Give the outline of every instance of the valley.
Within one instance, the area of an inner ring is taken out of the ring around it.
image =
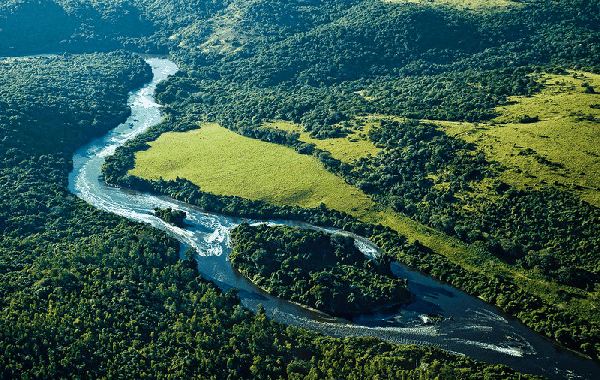
[[[257,221],[274,220],[355,234],[378,246],[385,263],[399,263],[485,301],[551,341],[586,358],[580,368],[597,366],[600,350],[600,151],[597,144],[600,115],[600,3],[596,0],[485,1],[275,0],[107,0],[7,0],[0,5],[0,270],[0,377],[70,378],[77,377],[112,378],[126,372],[137,378],[178,377],[223,378],[518,378],[523,375],[493,359],[487,364],[434,348],[397,345],[372,338],[334,338],[278,323],[274,313],[249,304],[247,294],[238,294],[199,268],[200,258],[216,246],[190,247],[190,235],[208,233],[221,250],[238,218]],[[99,150],[106,194],[142,194],[144,210],[119,213],[98,203],[100,210],[75,197],[68,187],[69,174],[82,158],[75,151],[118,126],[123,129]],[[277,281],[293,274],[293,268],[283,268],[263,278],[283,295],[289,290]],[[138,107],[157,114],[151,123],[129,114]],[[149,97],[139,103],[126,104],[131,91],[141,88]],[[191,215],[204,215],[214,227],[189,225]],[[179,68],[150,83],[170,61]],[[156,218],[153,213],[178,221],[176,226]],[[194,211],[184,218],[175,206]],[[535,370],[535,376],[565,377]],[[344,266],[345,274],[363,272]],[[527,374],[527,365],[511,364]]]

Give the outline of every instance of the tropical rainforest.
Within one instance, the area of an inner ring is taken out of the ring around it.
[[[538,114],[501,115],[500,109],[523,97],[534,97],[546,87],[540,78],[549,74],[572,78],[584,73],[600,73],[600,0],[467,1],[279,0],[8,0],[0,3],[0,106],[0,314],[0,378],[150,378],[169,377],[232,378],[521,378],[511,368],[480,363],[430,347],[399,346],[367,338],[337,339],[278,324],[242,308],[234,291],[224,293],[198,274],[192,261],[179,259],[179,244],[162,232],[95,209],[74,197],[66,187],[74,150],[125,120],[127,93],[151,79],[150,69],[136,53],[167,54],[181,67],[178,73],[157,87],[166,120],[121,149],[107,161],[103,170],[107,182],[172,196],[214,212],[257,218],[279,217],[341,228],[367,237],[385,251],[385,262],[399,261],[497,305],[538,332],[597,361],[600,354],[600,210],[580,197],[578,185],[560,186],[566,163],[553,160],[550,154],[515,144],[515,157],[529,159],[557,176],[557,181],[524,187],[506,179],[510,170],[478,145],[446,132],[440,122],[468,123],[475,129],[491,131],[509,121],[522,128],[542,122]],[[371,197],[381,210],[392,210],[422,225],[436,240],[467,248],[464,255],[411,239],[389,226],[373,224],[325,206],[309,209],[210,193],[188,180],[150,180],[127,175],[135,164],[135,154],[165,132],[199,129],[199,122],[213,122],[245,136],[284,145],[320,160],[324,167]],[[316,140],[349,136],[362,129],[368,116],[376,123],[363,136],[382,151],[347,163],[293,133],[267,126],[270,121],[291,121]],[[563,136],[574,128],[598,128],[599,90],[584,79],[576,90],[593,100],[568,116],[580,124],[564,124]],[[589,165],[597,163],[598,153],[588,152]],[[589,190],[600,191],[598,177]],[[157,210],[168,220],[173,212]],[[258,237],[248,237],[248,244],[257,244]]]
[[[371,378],[379,376],[390,378],[415,378],[442,374],[459,378],[519,378],[519,374],[504,366],[488,365],[432,348],[394,345],[369,338],[337,339],[273,323],[261,312],[254,314],[243,310],[234,292],[223,293],[216,286],[200,277],[193,262],[180,260],[179,243],[162,232],[95,209],[72,195],[67,188],[68,175],[72,168],[72,154],[78,146],[126,119],[128,112],[126,104],[128,91],[149,79],[150,69],[139,56],[123,52],[7,58],[1,61],[1,124],[2,129],[0,225],[2,229],[0,272],[0,378],[210,378],[214,379],[273,378]],[[172,210],[159,209],[158,214],[183,216]]]

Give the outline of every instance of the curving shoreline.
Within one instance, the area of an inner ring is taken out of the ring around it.
[[[396,274],[409,278],[409,285],[417,296],[416,302],[394,313],[377,313],[356,318],[353,323],[340,319],[335,319],[265,294],[244,278],[235,273],[227,259],[229,251],[229,231],[242,220],[202,212],[194,207],[169,199],[108,186],[99,178],[102,161],[119,146],[162,120],[159,106],[152,97],[156,84],[178,70],[169,59],[148,58],[154,73],[153,81],[130,96],[132,114],[129,119],[101,139],[95,141],[77,151],[73,158],[74,170],[69,177],[69,187],[73,193],[96,207],[163,229],[180,240],[184,245],[194,247],[202,256],[197,258],[199,273],[225,290],[235,288],[244,307],[254,311],[264,307],[270,317],[277,321],[337,336],[371,336],[398,343],[429,344],[492,363],[506,364],[522,372],[537,373],[553,378],[592,378],[598,369],[597,365],[558,348],[493,307],[448,286],[402,267],[395,267]],[[149,213],[156,207],[180,209],[189,213],[186,221],[192,226],[184,229],[166,223]],[[422,316],[428,314],[442,315],[447,319],[435,324],[425,324]],[[377,248],[364,239],[358,243],[364,248],[363,253],[375,254]],[[270,221],[274,224],[306,225],[302,223],[281,221]]]

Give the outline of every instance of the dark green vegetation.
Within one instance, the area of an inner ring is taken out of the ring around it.
[[[263,313],[252,314],[242,310],[234,293],[223,294],[213,285],[200,278],[193,263],[180,261],[177,242],[158,231],[94,209],[73,196],[66,187],[74,149],[127,117],[127,91],[149,79],[149,68],[137,57],[124,53],[87,55],[0,61],[0,126],[4,138],[0,142],[0,304],[0,378],[157,378],[161,377],[234,379],[253,378],[319,378],[327,377],[364,379],[377,377],[414,379],[436,375],[459,378],[520,378],[505,366],[489,366],[431,348],[397,346],[371,339],[334,339],[269,322]]]
[[[364,1],[332,16],[334,20],[294,34],[282,34],[279,41],[254,41],[236,54],[192,54],[184,49],[176,49],[176,54],[189,70],[182,71],[160,98],[163,102],[171,103],[177,113],[218,121],[224,126],[250,134],[266,119],[284,119],[300,123],[316,136],[329,136],[344,133],[339,123],[361,114],[379,113],[431,119],[456,120],[482,120],[494,115],[494,107],[505,100],[508,95],[531,94],[539,86],[527,74],[535,71],[537,65],[595,68],[598,63],[595,39],[598,25],[578,22],[575,27],[565,25],[576,21],[570,12],[562,14],[557,3],[538,2],[532,6],[509,12],[479,15],[413,4],[387,4],[377,1]],[[597,6],[586,2],[590,9],[578,9],[594,17],[598,13]],[[570,50],[585,42],[587,47],[576,54]],[[294,4],[281,2],[282,9],[294,8]],[[332,12],[325,5],[317,14]]]
[[[168,51],[170,33],[185,25],[189,25],[211,16],[218,10],[226,7],[226,2],[221,3],[198,0],[136,0],[132,1],[110,0],[5,0],[0,5],[0,51],[4,55],[11,55],[54,52],[59,51],[79,52],[86,51],[107,51],[123,48],[130,50],[143,52],[164,53]]]
[[[135,51],[170,52],[183,70],[158,88],[168,120],[153,132],[194,128],[198,120],[214,121],[247,135],[296,147],[300,153],[315,154],[331,169],[372,194],[380,202],[474,245],[481,258],[470,265],[484,267],[501,260],[525,275],[547,281],[556,300],[540,299],[533,290],[520,288],[517,279],[499,273],[485,278],[383,228],[361,224],[349,217],[328,210],[275,207],[241,199],[206,195],[186,181],[148,183],[131,178],[121,179],[133,186],[146,186],[215,211],[258,216],[277,215],[342,227],[368,236],[400,260],[499,305],[545,335],[597,358],[600,351],[600,323],[598,315],[598,211],[561,191],[518,191],[493,180],[497,169],[467,146],[441,135],[425,123],[384,124],[369,137],[386,148],[383,156],[363,160],[352,166],[341,163],[286,134],[262,128],[264,120],[285,119],[301,123],[305,129],[320,137],[342,135],[355,116],[377,113],[415,118],[480,121],[489,119],[509,95],[528,95],[540,89],[533,75],[538,71],[558,72],[571,68],[600,72],[599,0],[543,0],[527,3],[506,12],[468,12],[409,3],[388,4],[373,0],[279,1],[268,0],[194,1],[172,0],[91,1],[75,0],[8,0],[0,4],[0,56],[46,52],[108,51],[122,47]],[[28,375],[49,378],[79,376],[100,377],[125,373],[138,377],[166,374],[227,378],[271,376],[297,378],[302,374],[339,377],[419,377],[423,371],[442,377],[509,377],[510,370],[488,367],[427,348],[401,348],[369,340],[333,340],[281,327],[241,311],[233,295],[222,295],[176,258],[176,244],[160,233],[93,210],[73,198],[65,188],[71,154],[77,146],[123,119],[126,91],[148,78],[147,68],[126,54],[35,59],[35,63],[2,63],[0,94],[0,145],[1,311],[0,365],[4,377]],[[145,144],[137,142],[107,165],[109,179],[117,181],[133,162],[131,152]]]
[[[390,308],[410,301],[410,293],[407,289],[406,282],[393,276],[388,265],[379,264],[367,258],[355,247],[353,238],[293,227],[272,227],[261,225],[254,227],[247,224],[241,224],[232,231],[233,244],[231,256],[232,265],[253,282],[268,292],[281,298],[307,305],[332,315],[345,317]]]
[[[331,1],[321,8],[312,2],[279,2],[279,13],[264,12],[260,23],[245,17],[268,2],[235,2],[247,23],[231,7],[218,12],[201,34],[182,33],[170,50],[184,69],[159,87],[159,100],[166,104],[167,121],[130,147],[120,151],[105,167],[108,180],[162,191],[213,210],[251,215],[291,214],[297,219],[315,219],[311,212],[276,211],[270,206],[244,200],[207,195],[187,182],[150,184],[124,175],[133,163],[133,152],[162,131],[195,128],[198,120],[215,121],[242,134],[294,147],[298,152],[317,156],[326,167],[372,195],[378,202],[471,245],[478,258],[469,263],[475,270],[463,268],[438,255],[428,263],[398,253],[398,258],[500,306],[535,329],[564,344],[597,358],[600,351],[600,332],[598,282],[600,277],[597,209],[562,190],[517,190],[496,179],[503,168],[489,161],[472,146],[443,134],[426,121],[384,121],[368,137],[384,149],[382,155],[363,159],[350,166],[297,139],[295,135],[263,127],[265,121],[280,119],[298,122],[315,137],[343,136],[356,122],[356,117],[374,114],[402,116],[411,119],[486,121],[497,115],[494,107],[506,103],[509,96],[533,94],[541,88],[535,77],[540,72],[564,73],[565,68],[600,72],[600,10],[598,1],[565,1],[526,2],[507,11],[468,12],[429,5],[406,3],[390,4],[377,1]],[[499,262],[510,271],[487,269]],[[488,274],[474,285],[484,265]],[[229,17],[229,24],[217,22]]]
[[[169,208],[163,209],[155,208],[154,213],[155,215],[166,222],[180,227],[184,227],[184,220],[186,216],[186,212],[180,210],[176,210]]]
[[[133,57],[129,54],[116,52],[107,55],[65,56],[34,58],[0,58],[0,80],[2,84],[0,95],[0,132],[2,136],[0,153],[5,159],[26,150],[41,154],[56,153],[57,143],[69,151],[62,154],[65,159],[70,159],[70,153],[91,137],[103,135],[112,126],[125,120],[130,112],[124,105],[116,102],[126,102],[129,88],[138,87],[152,77],[151,71],[139,57]],[[113,70],[110,60],[114,60],[119,70]],[[115,98],[115,103],[104,104],[111,98]],[[72,74],[68,65],[72,65],[76,72]],[[104,77],[107,83],[101,83]],[[15,163],[19,162],[17,157]]]
[[[479,184],[483,178],[493,178],[503,169],[487,161],[483,154],[475,152],[475,148],[459,139],[450,138],[428,123],[383,121],[379,128],[371,130],[368,138],[386,148],[378,157],[361,158],[350,173],[340,173],[364,191],[371,194],[384,204],[438,230],[458,237],[465,242],[477,244],[501,259],[528,268],[536,267],[549,279],[588,291],[594,291],[594,285],[600,281],[600,210],[576,199],[567,193],[555,190],[535,191],[518,191],[494,178],[483,189]]]

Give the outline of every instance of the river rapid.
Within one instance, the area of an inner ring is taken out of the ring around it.
[[[154,79],[142,88],[130,94],[128,103],[132,110],[130,117],[102,138],[96,140],[78,150],[73,157],[74,170],[69,176],[69,188],[77,196],[96,207],[162,229],[179,240],[183,247],[194,247],[198,253],[197,260],[199,272],[224,290],[237,289],[242,305],[253,312],[264,306],[268,316],[277,321],[334,336],[369,336],[400,344],[434,345],[446,350],[490,363],[505,364],[521,372],[539,374],[554,379],[596,379],[600,371],[600,365],[559,347],[524,326],[498,309],[451,287],[397,264],[393,266],[394,273],[401,277],[408,278],[410,290],[416,295],[416,301],[395,311],[361,316],[351,321],[331,317],[276,298],[265,293],[234,271],[228,259],[230,251],[229,231],[241,222],[297,225],[309,228],[319,228],[296,222],[280,221],[251,221],[206,213],[192,206],[174,200],[106,185],[102,180],[101,167],[105,158],[113,153],[116,148],[162,120],[160,106],[153,97],[156,84],[177,72],[177,66],[168,59],[146,58],[152,67]],[[187,226],[183,229],[166,223],[151,214],[155,207],[180,209],[187,213],[186,222]],[[373,256],[379,251],[368,240],[357,237],[357,245],[366,255]],[[444,319],[439,322],[430,321],[428,315],[439,315]]]

